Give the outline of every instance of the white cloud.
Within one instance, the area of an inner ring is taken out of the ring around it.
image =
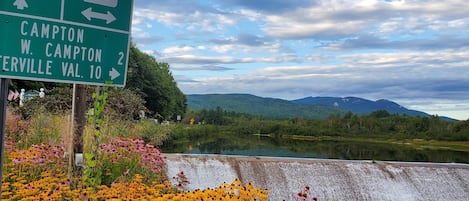
[[[213,71],[221,71],[234,70],[231,68],[225,67],[218,65],[209,65],[191,66],[183,65],[185,66],[176,65],[178,66],[172,66],[171,69],[176,70],[185,71],[192,70],[196,70]]]
[[[362,64],[370,65],[374,65],[371,67],[386,67],[386,65],[391,64],[387,67],[393,67],[400,65],[422,65],[422,67],[429,64],[440,66],[442,68],[448,68],[452,66],[461,62],[466,62],[469,57],[469,51],[461,50],[430,51],[410,52],[386,53],[371,53],[349,54],[340,57],[344,58],[346,63],[353,65],[367,67]]]
[[[360,30],[364,23],[365,22],[359,21],[335,22],[321,22],[319,21],[306,23],[302,22],[288,21],[288,18],[271,17],[270,25],[264,29],[268,34],[274,37],[283,38],[310,38],[314,37],[321,38],[328,38],[343,37],[355,33]],[[283,21],[280,23],[276,23],[276,21]]]
[[[139,27],[132,27],[132,37],[139,38],[145,38],[150,36],[150,33]]]
[[[425,3],[418,1],[394,1],[390,2],[378,1],[319,1],[318,4],[305,8],[294,10],[280,14],[272,14],[266,15],[266,24],[263,29],[271,36],[282,38],[323,38],[328,39],[341,38],[356,34],[369,32],[369,28],[373,26],[379,27],[380,32],[400,32],[407,31],[413,33],[420,33],[426,29],[443,30],[451,26],[453,27],[464,28],[467,23],[466,17],[469,12],[469,3],[466,1],[450,0],[452,1],[426,1]]]
[[[211,50],[218,53],[226,53],[235,51],[240,52],[266,52],[277,53],[282,51],[282,48],[280,43],[266,43],[262,45],[253,46],[240,44],[232,44],[214,45],[210,47]]]
[[[191,53],[194,49],[193,47],[189,46],[180,46],[176,47],[171,47],[165,48],[162,52],[163,54],[168,55],[183,55],[189,53]]]
[[[385,98],[398,101],[413,100],[433,100],[425,103],[419,102],[407,104],[413,109],[438,112],[445,110],[455,113],[458,108],[468,116],[468,107],[460,103],[469,99],[469,44],[468,40],[469,20],[469,1],[459,0],[366,0],[268,1],[275,5],[284,5],[284,8],[262,4],[263,1],[221,1],[214,4],[210,1],[150,1],[136,0],[132,36],[139,47],[152,50],[146,53],[158,54],[158,60],[170,63],[178,84],[185,93],[251,93],[257,95],[290,99],[313,95],[334,96],[356,96],[373,99]],[[452,110],[451,103],[458,103]]]
[[[160,58],[171,63],[186,64],[222,64],[222,63],[226,64],[249,63],[273,63],[293,61],[297,58],[292,58],[287,56],[285,57],[241,57],[219,56],[207,56],[187,55],[178,55],[180,56],[164,57]]]
[[[256,21],[262,19],[263,15],[261,13],[251,10],[246,9],[242,9],[233,12],[251,21]]]
[[[144,53],[150,55],[154,55],[156,52],[157,51],[151,50],[140,50]]]
[[[236,19],[232,17],[227,14],[222,13],[218,13],[202,12],[197,10],[193,10],[187,9],[186,12],[176,12],[166,11],[158,8],[154,9],[150,8],[135,8],[134,11],[134,17],[138,20],[133,24],[150,24],[154,21],[159,22],[168,26],[172,26],[176,27],[183,28],[189,31],[206,32],[210,32],[219,31],[223,30],[225,26],[232,25],[236,23]]]

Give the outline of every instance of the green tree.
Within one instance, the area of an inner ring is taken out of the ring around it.
[[[377,110],[373,112],[369,115],[369,116],[377,118],[381,118],[388,117],[390,116],[389,112],[385,110]]]
[[[187,107],[187,100],[185,96],[178,87],[171,73],[169,64],[161,62],[157,62],[155,58],[140,51],[133,45],[131,45],[130,51],[127,83],[126,88],[133,90],[140,94],[146,102],[145,105],[154,116],[174,120],[177,115],[184,115]]]

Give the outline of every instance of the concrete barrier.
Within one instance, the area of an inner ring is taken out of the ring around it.
[[[168,176],[172,177],[182,170],[189,180],[187,190],[214,188],[225,182],[230,182],[237,178],[245,183],[252,182],[256,187],[270,189],[269,200],[295,200],[294,195],[306,185],[310,185],[312,194],[322,200],[403,200],[407,201],[418,200],[468,201],[469,197],[469,164],[461,164],[422,163],[402,162],[358,161],[293,158],[255,157],[212,155],[198,155],[166,154],[168,161]]]

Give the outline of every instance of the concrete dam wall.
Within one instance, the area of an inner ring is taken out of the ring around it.
[[[313,196],[317,196],[321,200],[403,200],[407,201],[418,200],[428,200],[465,201],[469,200],[469,164],[413,163],[408,162],[356,161],[313,159],[259,157],[224,156],[218,155],[195,155],[167,154],[168,175],[170,179],[182,170],[189,180],[187,190],[201,189],[218,187],[224,182],[231,182],[237,178],[244,183],[251,182],[258,188],[269,189],[269,200],[295,200],[294,195],[302,189],[305,185],[309,185]]]

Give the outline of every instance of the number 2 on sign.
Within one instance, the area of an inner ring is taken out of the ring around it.
[[[124,53],[123,52],[119,52],[118,66],[119,65],[123,65]]]

